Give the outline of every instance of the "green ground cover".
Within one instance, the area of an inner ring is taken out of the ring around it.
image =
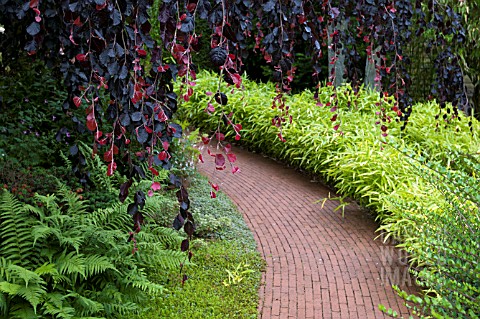
[[[223,193],[219,192],[216,199],[207,198],[210,186],[203,177],[190,188],[193,212],[199,223],[217,221],[222,223],[205,238],[194,240],[192,244],[194,256],[193,264],[186,267],[185,272],[189,278],[183,285],[181,281],[181,275],[178,271],[160,272],[152,274],[152,278],[165,286],[168,291],[155,299],[148,310],[137,318],[257,318],[258,290],[264,261],[260,257],[253,237],[242,217],[231,202]]]

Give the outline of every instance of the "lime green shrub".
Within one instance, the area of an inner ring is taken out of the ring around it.
[[[342,122],[338,131],[333,130],[331,106],[316,106],[312,93],[307,91],[301,94],[289,96],[286,103],[290,108],[290,113],[293,117],[293,124],[285,123],[283,128],[284,144],[277,137],[278,129],[271,125],[271,120],[280,112],[270,107],[275,93],[273,84],[258,84],[244,79],[245,90],[232,92],[223,86],[221,90],[227,93],[229,104],[221,106],[213,102],[216,109],[212,116],[206,112],[207,104],[213,99],[204,92],[217,90],[218,82],[214,75],[204,73],[199,78],[196,91],[189,102],[183,104],[181,116],[202,129],[206,133],[213,132],[219,125],[223,133],[233,140],[234,132],[220,120],[222,112],[226,114],[233,112],[232,123],[242,123],[241,142],[250,148],[291,164],[312,173],[321,175],[338,189],[341,194],[354,197],[362,204],[376,210],[381,217],[386,207],[380,196],[408,188],[420,178],[411,172],[400,149],[406,148],[413,153],[447,165],[456,165],[449,156],[454,150],[469,154],[479,151],[480,142],[478,136],[470,133],[467,118],[461,115],[461,121],[454,120],[445,127],[442,123],[436,131],[436,104],[430,103],[417,105],[405,132],[400,130],[401,124],[393,120],[388,125],[388,137],[382,137],[380,126],[376,124],[380,107],[390,108],[389,103],[383,101],[381,106],[377,106],[381,101],[377,93],[361,90],[357,96],[347,85],[338,89],[338,119]],[[326,105],[330,100],[333,88],[326,87],[321,89],[318,100]],[[480,128],[478,121],[474,121],[472,127],[475,132]],[[460,168],[465,171],[469,171],[469,166],[464,165]],[[392,143],[396,148],[388,147]]]
[[[222,92],[227,92],[229,104],[222,106],[212,102],[216,109],[211,116],[205,110],[212,97],[204,92],[217,90],[218,80],[210,74],[204,74],[199,78],[197,91],[188,103],[184,103],[182,116],[200,127],[208,135],[219,127],[231,140],[234,134],[220,119],[222,114],[233,112],[232,122],[243,124],[241,143],[253,149],[321,176],[344,196],[351,196],[374,211],[383,225],[380,230],[400,241],[411,256],[411,262],[422,285],[432,290],[422,301],[419,311],[427,315],[441,314],[445,316],[469,316],[478,311],[480,278],[478,274],[478,256],[480,249],[477,242],[479,225],[478,210],[480,199],[478,188],[478,166],[475,162],[480,150],[479,123],[460,114],[460,118],[447,121],[435,118],[439,107],[433,102],[415,105],[405,131],[400,130],[402,123],[394,121],[382,123],[388,126],[387,136],[382,136],[378,113],[382,107],[389,112],[391,106],[388,101],[381,100],[376,92],[362,90],[356,95],[347,85],[337,89],[338,104],[336,113],[341,124],[338,130],[333,129],[331,106],[318,106],[317,101],[327,105],[333,92],[331,87],[322,88],[316,102],[311,92],[288,96],[287,103],[294,123],[284,123],[283,132],[286,142],[282,143],[277,137],[278,129],[271,125],[271,119],[280,114],[270,107],[275,94],[272,84],[258,84],[244,80],[245,90],[232,92],[227,88],[221,87]],[[446,178],[432,177],[431,170],[425,168],[427,164],[444,170]],[[469,177],[468,184],[458,180],[459,176]],[[462,221],[460,212],[469,217]],[[467,253],[474,257],[463,258]]]

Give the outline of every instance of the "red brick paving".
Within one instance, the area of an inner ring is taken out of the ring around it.
[[[219,184],[221,188],[237,205],[254,235],[260,251],[267,263],[260,290],[259,319],[354,318],[387,318],[378,309],[378,303],[397,310],[403,315],[409,314],[401,300],[391,288],[393,282],[411,293],[417,290],[410,286],[408,280],[412,281],[398,252],[393,246],[374,239],[378,234],[374,232],[378,226],[368,214],[353,202],[345,208],[345,219],[341,215],[341,211],[334,211],[339,202],[327,201],[323,208],[315,201],[328,196],[329,189],[319,183],[313,182],[305,175],[265,157],[236,148],[237,162],[242,172],[232,175],[229,169],[217,172],[211,159],[199,165],[199,169],[209,176],[211,181]]]

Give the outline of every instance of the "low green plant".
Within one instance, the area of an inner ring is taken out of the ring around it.
[[[94,211],[88,211],[88,206],[65,187],[60,187],[56,195],[44,196],[36,195],[35,200],[39,206],[21,204],[13,195],[4,190],[0,196],[0,282],[0,318],[116,318],[120,315],[131,314],[139,311],[141,303],[146,301],[150,296],[164,291],[162,286],[149,280],[146,274],[147,269],[168,269],[177,268],[185,259],[184,253],[173,249],[178,247],[182,238],[174,231],[153,226],[145,227],[142,233],[136,238],[141,251],[132,254],[133,242],[127,243],[129,219],[126,205],[119,205]]]
[[[225,271],[227,272],[228,278],[223,281],[223,285],[227,287],[237,285],[241,283],[246,277],[246,275],[256,272],[254,270],[250,268],[250,264],[246,262],[242,262],[237,265],[237,266],[232,268],[231,270],[227,269]]]
[[[167,271],[154,271],[149,273],[150,278],[167,289],[163,293],[155,297],[137,318],[141,319],[158,318],[180,319],[187,318],[257,318],[258,290],[264,263],[257,250],[255,241],[241,214],[236,210],[234,205],[224,193],[218,191],[216,199],[210,198],[209,192],[211,187],[206,178],[197,175],[193,178],[189,191],[192,202],[191,207],[196,221],[202,222],[204,217],[208,215],[210,219],[218,221],[219,227],[208,231],[204,226],[197,225],[196,236],[201,236],[206,238],[197,238],[192,241],[190,247],[193,254],[192,264],[185,266],[185,273],[189,278],[182,284],[182,275],[175,269]],[[229,218],[230,223],[219,223],[225,218]]]

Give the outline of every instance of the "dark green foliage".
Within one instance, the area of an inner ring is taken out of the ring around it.
[[[10,61],[7,71],[0,75],[0,109],[5,120],[0,123],[0,185],[14,194],[22,201],[33,204],[33,197],[35,193],[45,195],[53,193],[57,189],[58,179],[62,180],[72,188],[79,187],[78,179],[71,174],[71,163],[66,163],[59,154],[68,150],[75,137],[74,129],[66,129],[72,127],[73,123],[63,112],[61,106],[66,93],[61,89],[61,85],[55,74],[41,63],[21,55],[14,61]],[[65,133],[58,137],[57,133],[63,129]]]
[[[0,123],[0,162],[6,158],[21,164],[25,168],[33,166],[51,167],[61,162],[57,156],[62,144],[55,142],[55,135],[61,127],[70,121],[65,119],[61,106],[66,94],[60,89],[60,83],[51,72],[42,64],[21,55],[11,67],[10,71],[0,75],[0,111],[4,120]]]
[[[77,196],[61,186],[57,196],[36,196],[39,207],[22,204],[6,191],[1,194],[0,209],[0,261],[2,265],[0,273],[0,318],[26,318],[20,313],[29,314],[36,313],[35,318],[54,318],[101,317],[116,318],[120,315],[138,312],[140,303],[146,301],[149,296],[162,291],[163,287],[148,280],[145,271],[145,267],[152,269],[166,269],[177,268],[184,259],[184,254],[175,249],[179,246],[181,238],[173,231],[152,226],[147,228],[140,241],[141,251],[132,255],[133,243],[127,243],[127,222],[130,218],[126,211],[126,205],[116,205],[107,209],[90,212],[84,202],[80,201]]]
[[[21,200],[28,203],[33,204],[33,198],[36,192],[43,195],[52,194],[57,188],[58,180],[68,176],[69,170],[65,167],[60,166],[47,169],[42,167],[32,166],[25,168],[20,166],[18,162],[11,161],[10,158],[5,161],[0,161],[0,181],[2,188],[6,189],[15,195]]]

